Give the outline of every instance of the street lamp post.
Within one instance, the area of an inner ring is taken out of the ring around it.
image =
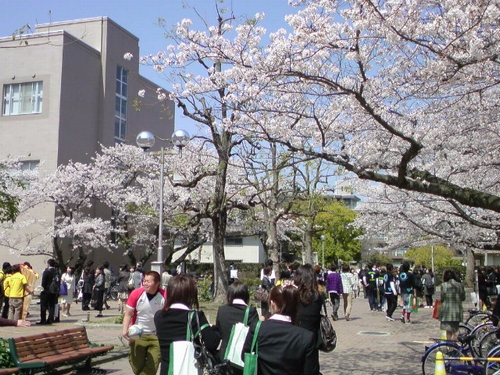
[[[156,271],[161,274],[163,270],[162,269],[164,259],[163,256],[163,247],[162,243],[163,237],[163,209],[164,187],[164,166],[165,148],[162,144],[160,151],[160,189],[159,214],[158,237],[157,260],[151,263],[151,270]],[[170,140],[158,137],[147,131],[140,132],[136,139],[136,144],[145,151],[146,151],[153,147],[156,139],[165,142],[170,142],[179,149],[180,153],[182,153],[182,148],[186,145],[190,138],[188,133],[183,130],[176,130],[173,134]]]
[[[322,267],[323,271],[325,269],[324,256],[325,237],[325,235],[321,235],[320,237],[322,244]]]

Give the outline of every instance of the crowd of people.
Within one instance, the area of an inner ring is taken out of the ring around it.
[[[131,292],[142,287],[145,273],[140,262],[131,267],[124,263],[120,267],[118,275],[114,275],[107,260],[96,268],[91,260],[85,263],[78,277],[74,266],[67,266],[64,271],[54,259],[48,259],[45,268],[39,275],[28,262],[12,265],[8,262],[4,262],[0,274],[0,316],[3,320],[0,325],[19,321],[19,326],[25,326],[31,324],[25,320],[29,313],[32,297],[36,291],[40,301],[40,320],[35,324],[44,325],[50,325],[70,316],[72,311],[72,306],[81,302],[81,309],[85,311],[93,309],[97,312],[96,317],[103,317],[103,310],[111,308],[108,303],[109,292],[112,282],[116,283],[118,291],[119,309],[121,313],[125,313],[125,305]],[[38,280],[39,286],[34,287]]]
[[[403,323],[411,323],[411,313],[415,306],[429,308],[433,307],[433,297],[435,290],[434,281],[434,275],[431,269],[418,269],[410,270],[409,262],[404,262],[398,270],[391,263],[381,266],[369,264],[362,270],[356,271],[343,263],[340,274],[335,263],[330,266],[329,270],[319,275],[320,283],[324,284],[330,302],[332,306],[332,317],[334,321],[339,319],[338,312],[342,299],[345,320],[349,322],[352,309],[352,300],[359,296],[360,291],[363,291],[364,298],[368,300],[369,311],[385,312],[387,321],[395,321],[393,314],[398,305],[403,307],[400,319]]]
[[[262,326],[256,338],[259,356],[257,373],[266,375],[279,373],[296,374],[319,374],[319,355],[318,350],[320,315],[324,300],[323,294],[320,290],[315,270],[310,264],[300,265],[278,282],[271,271],[272,264],[268,262],[261,272],[261,285],[269,289],[269,297],[260,315],[255,307],[250,306],[250,295],[247,285],[236,279],[229,284],[226,304],[219,307],[215,325],[210,325],[203,311],[199,311],[198,292],[195,280],[187,274],[171,275],[168,281],[166,291],[161,288],[162,276],[154,271],[147,272],[144,277],[143,286],[130,294],[126,304],[122,333],[123,338],[130,341],[130,350],[129,361],[134,374],[155,374],[159,366],[161,374],[168,374],[172,359],[173,342],[186,340],[186,329],[190,323],[192,332],[198,332],[195,339],[201,344],[200,336],[204,346],[219,361],[223,361],[233,325],[243,321],[246,313],[249,332],[243,347],[242,354],[249,351],[257,323],[261,320]],[[134,325],[140,326],[142,334],[137,336],[129,334],[129,328]],[[229,366],[225,371],[231,374],[242,374],[242,368]],[[189,319],[189,313],[194,310],[197,319]]]
[[[7,325],[28,327],[31,323],[25,320],[28,315],[28,310],[34,290],[34,285],[39,276],[32,268],[29,262],[11,265],[9,262],[4,262],[0,271],[0,311],[1,317],[0,326],[5,326]]]
[[[345,321],[350,321],[352,314],[352,301],[363,291],[370,311],[385,311],[387,321],[394,321],[393,315],[398,305],[402,306],[400,321],[410,324],[413,305],[420,297],[422,305],[433,306],[434,276],[431,269],[411,269],[407,262],[397,269],[391,263],[383,266],[368,264],[365,269],[356,271],[343,263],[340,268],[333,262],[325,272],[317,265],[293,263],[276,275],[272,261],[268,261],[261,270],[260,286],[269,292],[269,298],[260,304],[260,312],[250,304],[249,288],[235,276],[234,269],[228,275],[227,304],[219,307],[215,323],[211,325],[199,307],[196,280],[188,274],[167,270],[161,274],[154,271],[145,272],[140,262],[130,268],[126,263],[120,265],[116,279],[118,289],[119,311],[123,314],[122,337],[130,342],[129,361],[134,374],[156,374],[159,368],[161,374],[169,374],[172,343],[186,339],[186,329],[190,323],[196,340],[220,362],[224,361],[232,329],[236,323],[246,321],[250,328],[241,355],[242,360],[251,347],[254,336],[259,349],[258,374],[320,374],[318,346],[321,342],[319,331],[322,310],[326,309],[326,302],[332,307],[331,316],[334,321],[339,319],[340,305],[342,301]],[[106,296],[113,274],[107,261],[94,269],[92,260],[86,263],[79,278],[75,275],[75,268],[69,265],[63,274],[54,259],[50,259],[40,276],[27,263],[11,265],[5,262],[0,275],[2,316],[0,325],[29,326],[23,300],[35,292],[34,283],[40,277],[40,321],[36,324],[51,324],[58,321],[57,305],[63,317],[68,317],[75,302],[81,301],[83,310],[95,309],[99,318],[107,305]],[[455,337],[458,327],[461,304],[465,297],[463,286],[451,270],[444,273],[441,298],[442,306],[441,327],[451,339]],[[244,373],[240,367],[230,366],[225,372],[238,375]],[[130,326],[140,327],[140,335],[130,334]],[[188,316],[194,310],[196,319]]]

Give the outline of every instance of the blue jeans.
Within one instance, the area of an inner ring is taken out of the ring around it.
[[[403,307],[402,314],[411,312],[411,302],[412,294],[410,293],[401,293],[401,295],[403,303]]]

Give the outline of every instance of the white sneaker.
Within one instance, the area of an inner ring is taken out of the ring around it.
[[[386,315],[386,319],[389,321],[395,321],[395,319],[391,317],[387,316]]]

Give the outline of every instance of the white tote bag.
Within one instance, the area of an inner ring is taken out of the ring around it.
[[[190,341],[175,341],[170,344],[170,361],[169,366],[168,375],[199,375],[199,372],[197,362],[195,358],[195,352],[193,343]]]
[[[175,341],[170,344],[170,350],[168,375],[200,375],[198,364],[195,355],[195,349],[192,341],[191,323],[194,312],[189,312],[188,317],[188,322],[186,332],[186,341]]]
[[[236,367],[243,368],[244,366],[244,362],[241,358],[241,355],[246,338],[249,330],[248,323],[248,318],[250,306],[247,306],[245,313],[244,319],[243,323],[239,322],[233,325],[231,333],[228,342],[224,358],[230,361],[230,364]]]

